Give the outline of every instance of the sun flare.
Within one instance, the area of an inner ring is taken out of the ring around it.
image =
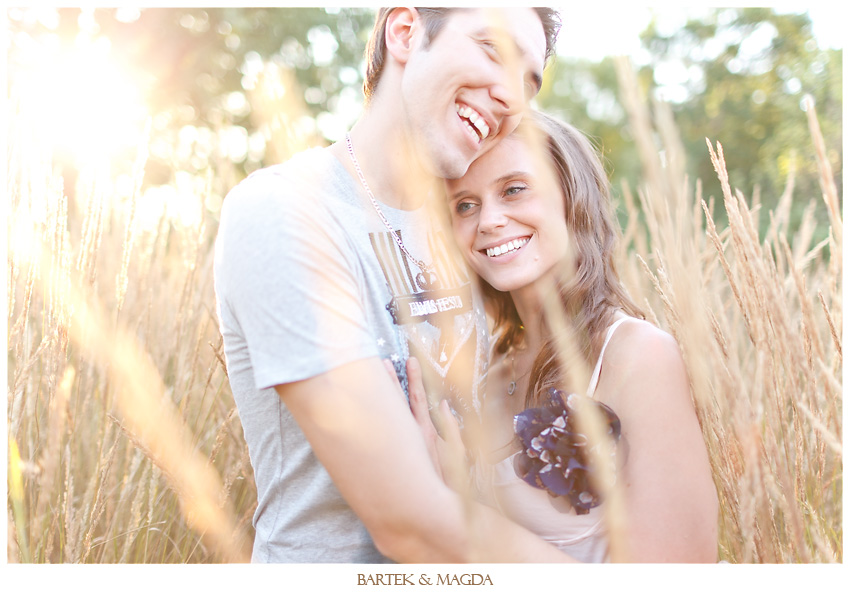
[[[88,39],[80,37],[68,50],[57,43],[44,45],[31,55],[29,63],[13,75],[11,86],[12,95],[17,99],[19,113],[30,115],[36,126],[34,133],[55,150],[66,152],[77,162],[112,155],[119,151],[136,147],[144,130],[144,124],[147,112],[141,93],[131,73],[117,65],[110,52],[111,44],[107,38]]]

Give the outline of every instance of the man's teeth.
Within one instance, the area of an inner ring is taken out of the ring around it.
[[[487,138],[490,133],[490,129],[483,117],[474,110],[468,106],[462,106],[456,103],[456,110],[459,116],[468,120],[469,124],[466,125],[478,136],[483,140]]]
[[[493,257],[517,250],[525,245],[530,239],[526,237],[527,238],[516,239],[496,247],[486,249],[486,253],[488,257]]]

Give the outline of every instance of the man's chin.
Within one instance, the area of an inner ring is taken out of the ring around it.
[[[445,159],[439,169],[441,177],[449,180],[453,180],[461,178],[465,175],[474,159],[467,159],[457,158],[459,159],[451,160]]]

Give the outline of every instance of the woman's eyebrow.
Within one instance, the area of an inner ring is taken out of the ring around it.
[[[465,189],[463,189],[451,194],[446,193],[447,198],[447,202],[450,202],[454,200],[458,199],[464,195],[468,194],[468,191]]]
[[[528,172],[520,170],[514,170],[516,171],[509,172],[501,176],[494,181],[495,184],[500,184],[505,182],[510,179],[520,177],[528,177]]]
[[[519,177],[525,178],[529,175],[528,172],[521,170],[515,170],[502,175],[491,182],[490,185],[499,185],[511,179]],[[466,189],[462,189],[450,194],[447,193],[447,199],[450,201],[457,199],[466,194],[470,194],[470,191]]]

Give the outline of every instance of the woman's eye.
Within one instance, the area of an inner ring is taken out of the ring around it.
[[[460,215],[466,214],[475,207],[475,203],[468,201],[459,201],[455,206],[455,212]]]
[[[521,192],[527,188],[521,185],[513,185],[506,188],[504,192],[505,196],[513,196]]]

